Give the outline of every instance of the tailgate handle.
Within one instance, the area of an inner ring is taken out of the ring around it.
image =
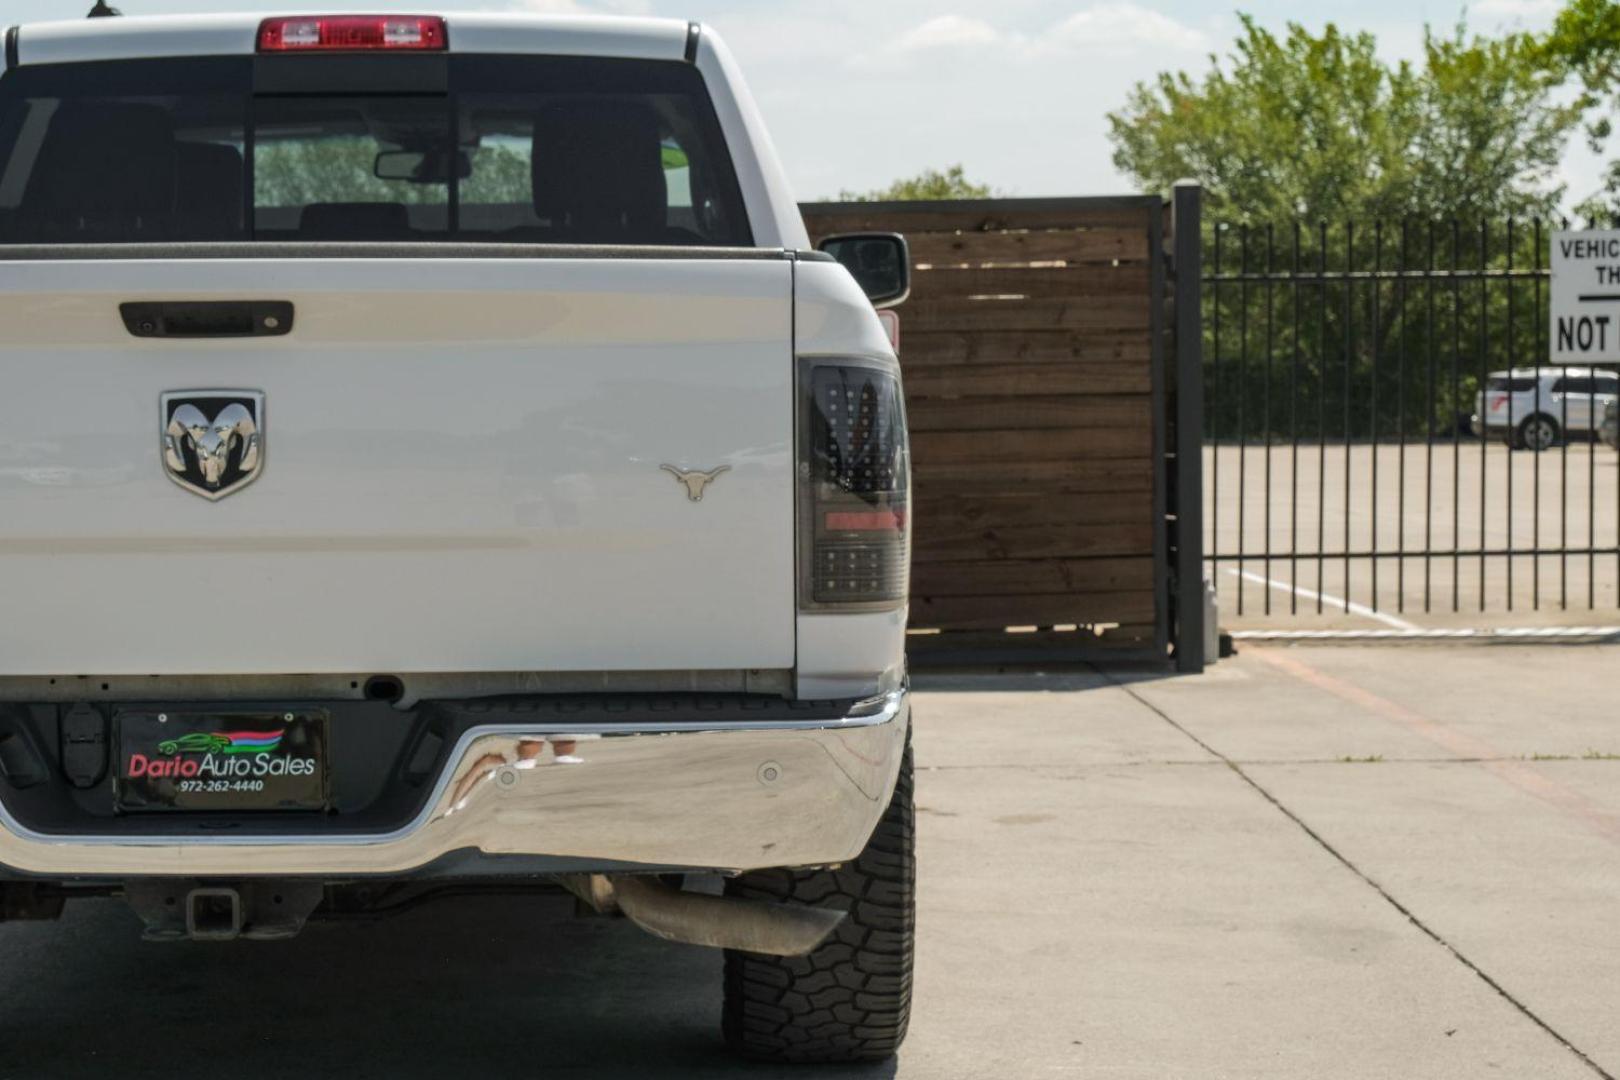
[[[136,337],[199,338],[281,336],[291,331],[295,309],[289,301],[174,301],[170,302],[126,302],[119,306],[127,330]]]

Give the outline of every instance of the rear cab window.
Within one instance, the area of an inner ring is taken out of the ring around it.
[[[0,243],[88,244],[217,241],[423,241],[747,247],[752,241],[736,175],[702,77],[693,66],[678,62],[587,57],[456,55],[394,59],[355,70],[350,57],[282,57],[272,81],[254,57],[186,58],[21,67],[0,78]],[[423,70],[439,71],[439,86],[423,90]],[[391,83],[388,70],[414,73]]]

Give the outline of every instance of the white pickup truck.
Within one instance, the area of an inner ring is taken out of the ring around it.
[[[473,15],[109,18],[10,29],[0,94],[0,915],[49,919],[74,897],[122,896],[156,939],[284,938],[322,914],[390,910],[449,888],[558,889],[667,938],[726,948],[723,1033],[740,1051],[781,1060],[864,1060],[892,1055],[907,1028],[913,948],[913,833],[904,637],[910,540],[908,447],[895,353],[877,310],[906,294],[904,241],[888,235],[842,237],[813,252],[758,112],[721,40],[695,23]]]

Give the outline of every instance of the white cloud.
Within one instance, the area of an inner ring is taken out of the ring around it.
[[[575,0],[514,0],[508,5],[508,10],[531,14],[587,14],[590,10]]]
[[[995,28],[984,21],[953,14],[947,14],[930,19],[908,31],[900,37],[894,48],[900,51],[909,52],[934,49],[979,46],[996,42],[1000,36]]]
[[[556,15],[612,14],[642,15],[650,11],[650,3],[646,0],[592,0],[588,3],[583,3],[578,0],[509,0],[502,10],[527,14]]]
[[[1000,29],[981,19],[955,14],[932,17],[906,31],[882,54],[857,56],[857,64],[885,64],[884,57],[892,58],[941,49],[972,48],[996,50],[1006,59],[1015,61],[1072,52],[1138,53],[1148,48],[1165,53],[1206,52],[1210,45],[1205,33],[1164,14],[1128,0],[1106,0],[1073,12],[1033,34],[1024,30]]]
[[[1202,32],[1161,13],[1127,1],[1094,4],[1067,17],[1044,39],[1048,46],[1055,44],[1075,48],[1098,49],[1147,45],[1174,51],[1199,51],[1208,49],[1208,40]]]
[[[1468,9],[1471,15],[1488,19],[1538,19],[1553,16],[1562,6],[1560,0],[1480,0]]]

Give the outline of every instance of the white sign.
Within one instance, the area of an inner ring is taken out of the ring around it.
[[[1550,338],[1553,363],[1620,362],[1620,230],[1558,231],[1551,234]]]

